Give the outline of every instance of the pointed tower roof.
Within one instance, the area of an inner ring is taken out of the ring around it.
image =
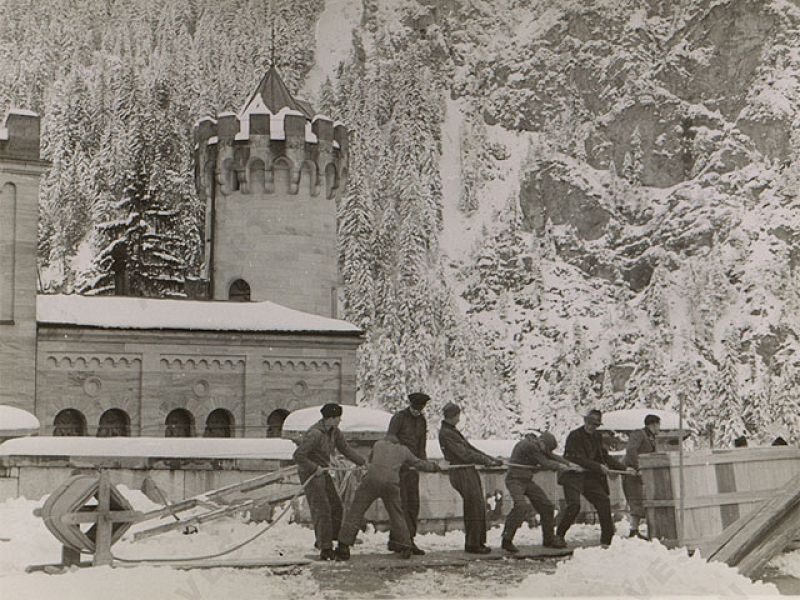
[[[307,119],[313,119],[314,111],[310,104],[295,98],[291,95],[275,67],[271,66],[262,78],[257,87],[243,108],[241,113],[247,113],[252,105],[258,102],[260,96],[261,101],[272,114],[276,114],[284,107],[301,112]]]

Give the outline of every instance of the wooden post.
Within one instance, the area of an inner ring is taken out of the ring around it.
[[[684,513],[685,503],[684,460],[683,443],[684,435],[683,423],[684,407],[684,393],[680,391],[678,395],[679,403],[679,495],[679,509],[677,513],[677,542],[678,546],[682,545],[684,538]]]
[[[93,566],[108,565],[112,564],[111,546],[112,530],[113,525],[110,512],[110,484],[108,470],[101,469],[99,478],[98,497],[96,530],[95,541],[95,550]]]
[[[80,565],[81,552],[67,546],[62,546],[62,559],[61,561],[63,566],[67,567],[75,565]]]

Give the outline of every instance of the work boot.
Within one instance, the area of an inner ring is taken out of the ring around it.
[[[332,548],[328,548],[326,549],[322,549],[320,553],[319,560],[324,561],[332,561],[336,559],[336,554]]]
[[[387,549],[390,551],[396,552],[400,552],[403,550],[403,546],[393,540],[389,540],[387,544]]]
[[[404,548],[401,550],[399,550],[398,554],[398,558],[407,560],[411,558],[412,554],[412,548]]]
[[[563,536],[556,535],[553,539],[548,541],[543,544],[546,547],[554,548],[559,549],[563,549],[567,547],[566,543]]]
[[[416,546],[416,544],[412,542],[410,550],[413,555],[415,555],[420,556],[425,555],[425,551]]]
[[[519,549],[514,545],[512,540],[508,539],[504,539],[503,538],[501,548],[507,552],[514,554],[518,553]]]
[[[336,560],[341,561],[346,561],[350,559],[350,554],[349,545],[339,542],[336,550],[335,555]]]
[[[465,546],[465,552],[471,554],[487,554],[491,553],[491,549],[484,545],[480,546]]]

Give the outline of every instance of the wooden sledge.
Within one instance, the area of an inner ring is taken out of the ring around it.
[[[716,560],[738,568],[741,573],[751,578],[757,577],[771,558],[785,550],[800,533],[800,476],[799,474],[753,511],[737,520],[727,528],[712,542],[700,548],[701,555],[708,560]]]
[[[311,566],[318,567],[326,565],[348,566],[358,570],[377,569],[434,568],[447,566],[462,567],[471,562],[486,561],[499,561],[507,559],[526,560],[542,560],[567,557],[573,554],[575,548],[556,549],[537,546],[520,546],[520,553],[514,554],[507,553],[499,549],[493,549],[491,554],[469,554],[461,550],[428,551],[424,556],[413,556],[408,559],[400,559],[397,554],[391,552],[379,553],[358,553],[357,549],[351,552],[351,557],[349,561],[317,561],[317,555],[305,555],[309,560],[313,561]]]
[[[140,521],[171,516],[176,517],[178,513],[203,506],[208,509],[204,512],[190,517],[136,532],[132,538],[136,541],[189,526],[196,525],[269,504],[277,504],[293,498],[302,487],[299,483],[283,490],[274,490],[254,498],[246,495],[286,479],[297,477],[297,466],[290,466],[271,473],[233,484],[169,505],[164,508],[141,514]]]

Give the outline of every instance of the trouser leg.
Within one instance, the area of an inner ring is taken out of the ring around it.
[[[615,530],[611,510],[610,499],[608,495],[599,483],[591,482],[589,484],[585,484],[583,494],[586,498],[594,507],[597,512],[601,527],[601,543],[607,545],[611,543]]]
[[[553,539],[554,517],[554,506],[541,487],[531,480],[525,487],[525,495],[530,502],[539,514],[542,528],[542,538],[543,544],[548,545],[552,543]]]
[[[558,536],[563,537],[574,522],[580,511],[580,499],[582,487],[582,478],[564,477],[561,484],[563,488],[566,505],[560,516],[556,532]]]
[[[418,517],[420,507],[419,484],[419,472],[412,470],[401,470],[400,475],[400,482],[399,489],[401,506],[409,533],[412,541],[416,534]],[[398,541],[392,533],[390,537],[390,541]]]
[[[513,506],[506,518],[502,536],[506,540],[512,541],[517,531],[522,524],[529,516],[532,510],[532,506],[525,494],[526,482],[518,479],[507,478],[505,482],[513,502]]]
[[[450,473],[451,484],[462,497],[463,505],[465,533],[465,547],[478,547],[484,545],[486,541],[486,522],[485,505],[480,478],[475,468],[457,469]]]
[[[377,491],[374,485],[368,480],[364,480],[356,490],[351,504],[345,513],[341,528],[338,537],[338,541],[343,544],[352,545],[363,520],[365,514],[377,497]]]
[[[385,484],[381,490],[381,499],[382,499],[390,520],[390,538],[397,544],[404,547],[411,547],[412,541],[407,522],[407,515],[403,512],[400,487],[392,484]]]
[[[305,493],[309,506],[313,522],[317,544],[321,550],[332,548],[333,529],[332,524],[330,500],[327,491],[327,484],[331,477],[326,473],[326,474],[313,477],[306,486]]]
[[[332,539],[338,539],[338,535],[341,528],[343,513],[343,506],[339,495],[332,478],[326,474],[326,486],[325,490],[330,508],[331,532]]]

